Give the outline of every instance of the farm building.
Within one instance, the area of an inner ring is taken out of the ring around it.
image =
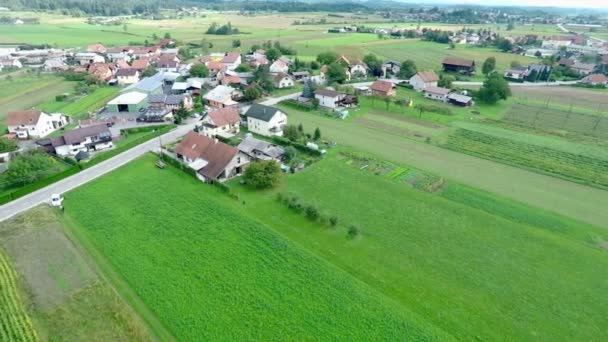
[[[370,89],[373,95],[381,96],[386,97],[395,96],[396,92],[394,88],[394,84],[392,82],[388,81],[380,80],[376,80],[378,81],[375,81],[371,84]]]
[[[410,78],[409,83],[416,91],[423,91],[427,87],[431,86],[432,87],[436,87],[439,80],[439,77],[432,71],[420,71]]]
[[[290,75],[282,73],[279,73],[273,77],[274,86],[279,89],[287,88],[291,88],[295,85],[295,81],[294,80]]]
[[[162,88],[164,83],[164,74],[160,72],[152,76],[144,78],[138,82],[127,87],[121,90],[122,93],[125,93],[134,91],[146,94],[162,94],[163,90]]]
[[[283,112],[276,108],[258,104],[253,104],[247,111],[245,114],[247,118],[248,128],[251,132],[265,136],[282,136],[283,132],[282,129],[287,123],[287,115]]]
[[[346,94],[330,89],[320,89],[315,91],[315,97],[319,102],[319,106],[331,109],[335,109],[339,107],[342,100],[346,95]]]
[[[148,104],[148,95],[140,92],[135,91],[131,91],[120,95],[109,102],[108,101],[107,108],[108,112],[115,113],[125,112],[134,113],[139,112],[147,108]]]
[[[139,72],[137,69],[131,68],[123,68],[125,69],[120,69],[116,72],[115,76],[117,80],[118,84],[122,85],[131,84],[137,83],[139,79]]]
[[[426,87],[423,91],[425,97],[431,99],[439,101],[446,102],[448,101],[448,95],[451,91],[452,90],[446,88],[436,87],[428,86],[430,87]]]
[[[280,161],[282,158],[285,152],[283,148],[275,144],[260,140],[255,138],[251,133],[247,133],[245,137],[242,141],[238,146],[239,150],[247,155],[253,160],[271,160]]]
[[[467,75],[471,75],[475,73],[476,65],[474,60],[463,59],[457,58],[449,57],[444,59],[442,63],[444,71],[449,72],[461,73]]]
[[[450,93],[447,98],[449,103],[459,106],[466,107],[472,106],[474,103],[472,97],[470,97],[465,95],[454,93]]]

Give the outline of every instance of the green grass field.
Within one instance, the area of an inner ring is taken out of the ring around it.
[[[118,93],[120,89],[115,87],[102,87],[95,90],[91,93],[83,97],[79,97],[64,101],[57,101],[54,99],[49,100],[35,107],[49,112],[60,112],[69,115],[74,119],[83,119],[88,117],[88,113],[95,111],[101,108]]]
[[[393,178],[405,169],[397,165],[381,176],[355,165],[350,158],[332,151],[323,160],[295,175],[286,177],[280,189],[262,193],[246,190],[235,181],[231,184],[246,204],[242,210],[268,224],[283,235],[312,251],[404,305],[459,339],[466,340],[531,340],[593,340],[607,338],[603,328],[608,322],[604,313],[608,304],[600,295],[608,289],[600,270],[608,266],[608,256],[601,243],[608,238],[608,232],[560,216],[450,182],[445,190],[432,194],[414,189]],[[302,202],[316,205],[322,212],[339,217],[339,227],[333,229],[311,223],[276,200],[275,192],[297,195]],[[362,235],[356,244],[347,243],[345,226],[356,224],[361,227]]]
[[[160,170],[154,166],[154,157],[147,156],[65,195],[66,213],[75,224],[71,230],[88,238],[177,339],[313,339],[321,335],[329,339],[378,340],[412,339],[417,340],[450,339],[447,335],[422,321],[406,309],[340,269],[309,253],[257,221],[235,211],[232,207],[241,205],[231,201],[217,189],[202,186],[199,182],[172,168]],[[88,205],[94,197],[96,205]],[[104,219],[98,220],[102,212]]]

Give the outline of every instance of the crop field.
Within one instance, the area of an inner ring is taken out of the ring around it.
[[[565,87],[512,87],[512,91],[515,98],[516,102],[526,105],[546,107],[566,111],[571,111],[588,114],[599,115],[605,115],[608,110],[608,98],[606,91],[599,89],[590,89],[570,87]]]
[[[5,341],[21,341],[25,342],[38,340],[35,330],[22,302],[16,282],[16,275],[9,263],[7,258],[2,250],[0,250],[0,340]]]
[[[598,115],[584,114],[551,108],[519,104],[514,104],[512,108],[503,115],[503,120],[510,123],[541,130],[546,130],[565,131],[602,138],[608,138],[608,117]]]
[[[93,112],[105,106],[106,103],[118,94],[119,88],[113,87],[102,87],[95,90],[91,93],[85,96],[62,101],[50,100],[37,106],[35,106],[41,110],[52,112],[60,112],[69,115],[74,119],[81,119],[86,118],[89,112]]]
[[[443,147],[456,151],[473,155],[483,158],[514,165],[527,169],[534,170],[589,185],[608,189],[608,158],[602,159],[561,150],[556,147],[537,145],[476,131],[464,129],[458,129],[450,135]]]
[[[253,339],[260,340],[283,339],[312,339],[318,336],[359,340],[391,340],[405,338],[419,340],[449,339],[448,335],[421,320],[403,307],[341,270],[292,243],[258,221],[239,213],[240,202],[232,202],[217,189],[206,187],[175,168],[157,169],[154,165],[155,157],[148,155],[80,188],[66,194],[65,213],[74,224],[68,229],[74,234],[85,236],[113,267],[178,340],[213,339]]]
[[[244,202],[243,210],[253,217],[264,220],[270,226],[299,245],[309,249],[461,340],[527,340],[531,339],[554,340],[600,340],[608,337],[603,328],[608,322],[605,312],[608,301],[599,297],[608,289],[600,270],[608,266],[608,252],[601,247],[608,237],[608,231],[594,227],[545,211],[448,181],[446,188],[433,193],[419,190],[403,181],[402,175],[412,172],[408,166],[378,163],[371,157],[363,167],[350,154],[342,155],[341,151],[331,150],[323,160],[294,175],[286,176],[277,190],[262,192],[248,190],[235,181],[230,184]],[[302,203],[313,203],[321,212],[338,217],[338,227],[330,228],[310,221],[277,201],[276,192],[298,197]],[[356,244],[345,243],[346,229],[351,223],[361,227],[361,237]]]

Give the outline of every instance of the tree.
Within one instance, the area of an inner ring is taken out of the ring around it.
[[[250,72],[252,70],[251,65],[246,63],[243,63],[239,65],[235,68],[236,73],[237,72]]]
[[[266,91],[272,91],[274,88],[274,83],[271,78],[269,73],[268,66],[261,66],[254,71],[253,76],[253,81],[255,81],[259,87]]]
[[[234,40],[232,42],[232,47],[237,48],[235,47],[240,47],[241,45],[241,41],[238,39]]]
[[[378,59],[378,57],[374,54],[371,53],[364,56],[362,61],[366,64],[371,71],[371,73],[375,76],[380,76],[382,73],[382,61]]]
[[[347,78],[346,72],[345,68],[341,65],[335,62],[328,65],[327,69],[326,78],[328,83],[330,84],[335,82],[340,83],[344,82]]]
[[[488,57],[484,62],[482,66],[482,73],[485,75],[487,75],[494,71],[496,67],[496,58],[494,57]]]
[[[317,127],[314,132],[313,140],[318,141],[321,137],[321,132],[319,128],[320,127]]]
[[[156,68],[153,66],[149,66],[142,72],[142,76],[145,77],[149,77],[155,75],[157,72]]]
[[[319,54],[316,59],[321,65],[328,65],[335,62],[339,58],[338,54],[332,51],[327,51],[329,52],[324,52]]]
[[[538,58],[541,58],[542,56],[542,55],[541,51],[537,50],[534,55]]]
[[[274,61],[281,57],[281,53],[278,49],[274,48],[269,48],[271,49],[266,50],[266,58],[270,61]]]
[[[279,184],[281,176],[281,170],[278,163],[273,160],[262,160],[260,161],[256,161],[250,164],[246,169],[244,175],[244,180],[247,185],[255,189],[265,189],[272,188]]]
[[[254,82],[255,83],[250,84],[246,89],[245,87],[244,93],[243,93],[246,100],[251,101],[252,101],[261,97],[263,93],[262,89]]]
[[[498,49],[504,52],[508,52],[513,50],[513,46],[512,42],[508,39],[502,39],[498,44]]]
[[[1,137],[0,138],[0,153],[11,152],[17,149],[18,145],[17,141],[14,139],[9,139]]]
[[[356,225],[352,224],[348,226],[348,237],[352,239],[356,238],[360,233],[361,229]]]
[[[164,39],[171,39],[171,34],[167,32],[167,33],[164,34]]]
[[[455,81],[455,77],[450,75],[441,75],[437,85],[440,87],[451,89],[454,81]]]
[[[207,77],[209,73],[209,71],[207,67],[203,64],[194,64],[190,69],[190,75],[193,77]]]
[[[417,68],[415,62],[411,60],[407,60],[403,62],[402,61],[398,77],[404,79],[408,79],[415,75],[417,72]]]
[[[502,76],[497,73],[490,73],[487,77],[477,94],[478,99],[488,104],[496,104],[500,100],[506,100],[511,94],[511,90],[508,83]]]
[[[295,147],[291,146],[288,146],[284,148],[284,151],[283,156],[286,162],[289,162],[293,160],[297,157],[298,153],[297,149]]]
[[[299,130],[297,126],[287,124],[283,129],[283,137],[289,140],[294,141],[299,141],[302,136],[302,132],[300,131]]]
[[[181,103],[178,109],[174,111],[174,116],[176,120],[176,123],[181,123],[183,119],[187,118],[190,114],[188,110],[184,107],[183,103]]]
[[[512,61],[510,64],[511,68],[521,67],[523,65],[518,61]]]
[[[302,93],[302,97],[310,99],[315,97],[315,85],[311,80],[307,80],[304,84]]]

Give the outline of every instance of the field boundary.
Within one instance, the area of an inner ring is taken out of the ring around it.
[[[86,257],[85,259],[92,269],[109,284],[116,293],[130,308],[137,317],[144,323],[148,332],[159,341],[176,341],[176,339],[151,310],[141,299],[124,278],[115,270],[113,265],[103,255],[95,246],[86,233],[69,215],[64,213],[58,217],[63,231],[66,236],[82,254]]]

